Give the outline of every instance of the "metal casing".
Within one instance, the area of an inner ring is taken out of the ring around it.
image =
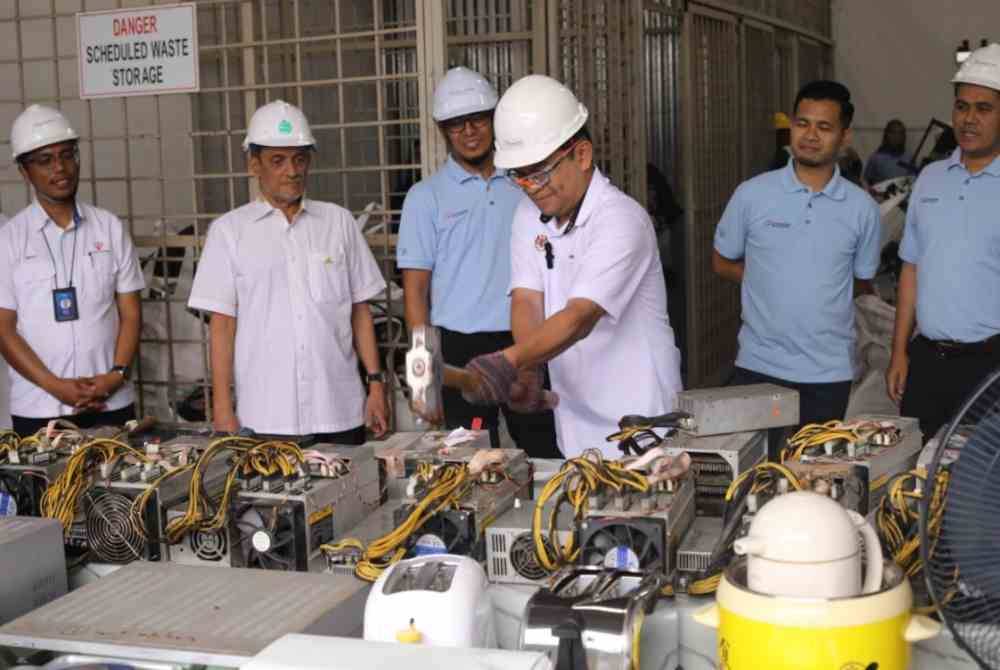
[[[580,549],[578,565],[586,559],[591,536],[618,525],[626,525],[634,521],[645,529],[653,529],[662,561],[659,567],[660,572],[668,576],[675,570],[677,548],[695,517],[695,493],[693,476],[686,476],[674,482],[674,490],[668,494],[662,491],[632,496],[623,505],[618,497],[605,498],[602,504],[590,506],[585,519],[577,523],[577,545]],[[653,507],[648,509],[644,503],[653,497]]]
[[[485,530],[486,548],[486,568],[488,579],[493,583],[537,585],[548,580],[551,575],[539,564],[536,557],[532,532],[532,524],[534,505],[529,501],[520,501],[514,507],[498,518],[496,522]],[[568,514],[561,512],[556,521],[556,537],[558,542],[562,543],[571,535],[572,521]],[[549,511],[547,507],[543,512],[544,525],[547,529]],[[544,541],[549,542],[547,536]]]
[[[656,573],[645,574],[595,568],[574,567],[565,569],[555,576],[551,587],[541,589],[530,598],[525,609],[520,641],[522,650],[545,651],[553,655],[559,650],[561,640],[577,646],[586,655],[587,667],[605,670],[633,670],[640,659],[634,658],[635,642],[640,639],[644,620],[653,607],[667,579],[665,575]],[[576,629],[578,639],[566,638],[570,626]],[[560,637],[556,637],[553,631],[558,628],[563,629]]]
[[[360,613],[370,585],[356,579],[319,574],[252,570],[217,570],[163,563],[135,562],[1,627],[0,645],[55,651],[238,668],[283,634],[294,632],[349,636],[361,634]]]
[[[61,524],[54,519],[20,516],[0,517],[0,624],[10,621],[65,594],[67,590],[67,576]]]
[[[784,463],[807,488],[817,490],[821,485],[824,491],[829,484],[838,484],[840,488],[839,495],[832,496],[845,507],[867,516],[871,520],[887,490],[887,485],[893,476],[914,469],[922,450],[923,436],[916,418],[868,414],[851,417],[850,422],[861,421],[891,422],[901,430],[900,440],[892,446],[871,446],[852,457],[842,450],[831,454],[805,457],[801,460],[788,459]]]
[[[472,483],[458,500],[457,509],[443,510],[437,514],[446,518],[445,522],[459,529],[465,551],[461,552],[481,560],[485,558],[485,531],[502,515],[513,507],[515,499],[530,499],[533,492],[533,466],[524,451],[516,449],[495,449],[490,452],[502,452],[505,458],[502,467],[504,473],[502,477],[493,472],[484,472],[481,479]],[[467,463],[480,449],[474,446],[461,445],[448,450],[447,454],[435,454],[431,463]],[[405,498],[396,513],[397,524],[402,522],[418,502],[418,498]],[[445,549],[434,544],[416,546],[417,553],[434,553]],[[434,526],[437,519],[431,517],[430,521],[415,533],[417,539],[424,535],[423,529]]]
[[[666,447],[666,452],[673,457],[687,452],[692,460],[692,472],[694,476],[698,512],[721,516],[724,505],[724,495],[735,478],[766,459],[768,444],[766,431],[753,431],[721,435],[701,436],[680,433],[671,439]]]
[[[680,392],[677,397],[677,410],[692,414],[694,426],[686,431],[701,436],[760,430],[797,425],[799,421],[799,395],[797,391],[772,384],[750,385],[688,390]]]
[[[41,511],[37,507],[40,503],[41,497],[49,483],[53,482],[66,469],[67,457],[50,452],[41,453],[46,460],[42,462],[18,463],[18,464],[7,462],[0,464],[0,471],[16,477],[24,478],[24,483],[32,486],[35,503],[35,509],[18,510],[17,514],[23,516],[41,516]]]
[[[699,574],[708,570],[716,558],[723,532],[723,519],[718,517],[696,517],[678,547],[676,561],[676,567],[677,571]]]
[[[293,537],[288,555],[296,570],[307,570],[312,560],[319,556],[320,546],[344,535],[347,530],[354,527],[373,509],[379,506],[379,479],[378,470],[371,446],[347,447],[331,445],[315,445],[314,449],[343,458],[349,462],[349,472],[335,477],[312,477],[287,483],[279,490],[269,492],[262,490],[240,490],[230,503],[229,544],[230,563],[235,566],[249,565],[252,540],[241,516],[249,509],[256,510],[260,516],[276,520],[278,515],[286,516]]]
[[[163,540],[162,535],[168,521],[168,510],[188,500],[192,471],[183,472],[162,481],[151,496],[143,514],[147,538],[143,537],[132,528],[129,517],[130,504],[150,487],[157,477],[151,476],[145,480],[135,477],[134,472],[125,478],[120,470],[115,479],[105,480],[98,478],[83,494],[82,507],[86,516],[82,522],[74,523],[66,542],[71,546],[90,549],[96,553],[100,560],[111,563],[125,563],[135,560],[166,560],[169,554],[169,547]],[[209,495],[221,490],[229,467],[221,459],[212,463],[202,477],[203,487]]]

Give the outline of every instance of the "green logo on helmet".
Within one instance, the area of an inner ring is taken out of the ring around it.
[[[291,122],[287,120],[282,120],[278,125],[278,131],[282,134],[290,134],[293,129]]]

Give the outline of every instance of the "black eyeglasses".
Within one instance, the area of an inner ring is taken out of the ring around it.
[[[486,127],[492,116],[492,112],[486,111],[462,116],[450,119],[440,122],[441,127],[449,134],[456,135],[463,131],[468,123],[474,130],[481,130]]]
[[[32,155],[24,159],[26,163],[30,163],[44,169],[50,169],[58,159],[61,163],[67,163],[71,162],[76,163],[79,161],[79,150],[77,146],[71,149],[65,149],[57,153],[51,152]]]

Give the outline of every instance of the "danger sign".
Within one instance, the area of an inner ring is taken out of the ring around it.
[[[77,13],[81,99],[116,96],[199,91],[198,53],[196,11],[193,3],[156,7]]]

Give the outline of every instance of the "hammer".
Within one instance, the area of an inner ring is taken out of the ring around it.
[[[414,327],[411,334],[411,346],[405,357],[406,373],[406,382],[411,391],[411,408],[419,417],[433,423],[440,423],[443,419],[442,387],[446,386],[470,393],[474,393],[479,385],[476,377],[464,369],[444,364],[441,346],[441,338],[439,328],[427,325]]]

